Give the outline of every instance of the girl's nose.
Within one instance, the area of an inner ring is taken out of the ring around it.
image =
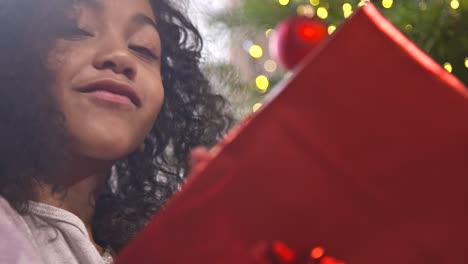
[[[117,74],[123,74],[127,78],[134,81],[137,71],[137,66],[135,61],[127,46],[122,44],[118,45],[114,44],[112,45],[103,45],[98,52],[95,59],[93,64],[96,69],[103,70],[109,69],[113,71]]]

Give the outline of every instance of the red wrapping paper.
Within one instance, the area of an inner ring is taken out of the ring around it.
[[[260,242],[280,240],[293,249],[305,249],[322,246],[327,254],[349,263],[370,264],[395,264],[468,263],[468,104],[464,86],[417,48],[378,13],[374,6],[369,4],[360,9],[296,69],[292,77],[282,83],[269,103],[211,152],[210,158],[196,167],[184,187],[120,255],[116,263],[199,264],[230,264],[249,263],[252,249]]]

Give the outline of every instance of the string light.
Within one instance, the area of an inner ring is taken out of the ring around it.
[[[311,17],[313,17],[315,13],[314,8],[310,5],[299,5],[297,9],[297,13],[302,16]]]
[[[316,247],[312,249],[310,253],[310,257],[313,259],[317,259],[321,258],[324,254],[325,252],[323,251],[325,251],[323,247]]]
[[[422,1],[418,4],[418,5],[421,10],[424,11],[427,9],[427,5],[426,2]]]
[[[443,67],[449,72],[451,73],[453,69],[451,64],[449,62],[445,62],[447,63],[444,63]]]
[[[257,112],[262,106],[262,103],[257,103],[253,105],[252,110],[253,112]]]
[[[345,264],[345,262],[341,260],[337,260],[336,258],[328,256],[326,256],[321,259],[320,264]]]
[[[347,3],[344,3],[342,7],[343,11],[344,17],[347,18],[353,13],[351,4]]]
[[[267,60],[266,62],[265,60],[264,67],[266,71],[271,73],[276,71],[277,69],[277,65],[275,61],[271,60]]]
[[[468,57],[466,57],[464,61],[464,64],[467,69],[468,67]]]
[[[336,30],[336,26],[332,24],[328,26],[328,34],[330,35]]]
[[[318,0],[310,0],[310,4],[314,6],[318,6],[320,3],[320,1]]]
[[[327,9],[323,7],[319,7],[317,10],[317,16],[322,19],[326,19],[328,17],[328,13]]]
[[[263,49],[258,45],[252,45],[249,49],[249,53],[253,58],[257,58],[257,59],[262,57],[263,55]]]
[[[289,4],[289,0],[278,0],[278,3],[281,5],[285,6]]]
[[[347,3],[344,3],[342,7],[343,11],[343,12],[352,11],[352,7],[351,4]]]
[[[284,243],[280,241],[275,241],[274,243],[273,241],[272,247],[273,251],[277,257],[279,257],[282,262],[292,262],[295,258],[295,252]]]
[[[264,93],[268,90],[269,86],[269,81],[267,77],[263,75],[259,75],[256,79],[256,85],[259,91],[259,92]]]
[[[460,5],[459,1],[457,0],[452,0],[450,3],[451,8],[454,9],[458,9]]]
[[[393,4],[393,0],[382,0],[382,6],[385,8],[391,8]]]

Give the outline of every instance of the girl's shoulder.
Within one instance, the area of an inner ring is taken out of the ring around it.
[[[10,205],[1,195],[0,197],[0,228],[2,228],[5,224],[10,223],[14,223],[18,221],[20,221],[21,217],[20,216]]]
[[[0,241],[0,263],[42,263],[38,253],[31,241],[27,227],[24,221],[17,211],[15,211],[5,199],[0,196],[0,232],[1,236]]]

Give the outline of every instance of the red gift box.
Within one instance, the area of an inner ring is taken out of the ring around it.
[[[468,104],[464,86],[415,46],[378,13],[374,6],[368,4],[360,9],[296,69],[296,73],[277,88],[276,95],[254,116],[211,152],[211,157],[197,166],[184,187],[120,255],[117,263],[198,264],[233,264],[248,263],[252,248],[261,241],[282,241],[292,249],[309,249],[320,246],[330,255],[349,263],[368,264],[393,264],[468,263]]]

